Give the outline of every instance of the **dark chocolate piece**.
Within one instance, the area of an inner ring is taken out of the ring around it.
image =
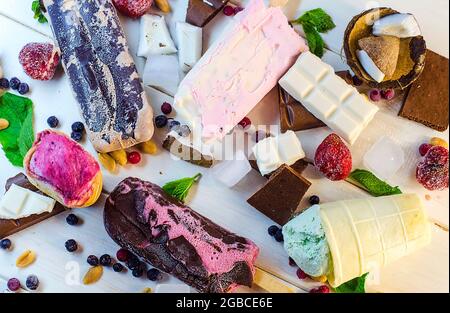
[[[18,232],[42,221],[53,216],[58,214],[66,210],[60,203],[56,202],[54,208],[51,213],[45,212],[38,215],[31,215],[31,216],[15,220],[0,219],[0,239],[4,238]],[[7,192],[13,183],[14,184],[38,193],[44,195],[41,191],[40,191],[33,185],[32,185],[24,174],[21,173],[7,180],[5,188]]]
[[[291,168],[299,174],[302,174],[304,170],[305,170],[309,163],[304,160],[305,159],[301,159],[297,161],[294,164],[290,165]],[[259,169],[256,161],[254,160],[249,160],[249,162],[252,168],[259,172]],[[280,168],[270,173],[263,176],[264,177],[268,179],[270,179],[271,176],[282,167],[280,167]]]
[[[405,101],[398,115],[414,121],[415,121],[433,129],[443,132],[448,128],[449,122],[449,60],[428,49],[426,57],[425,67],[421,75],[412,85],[406,95]]]
[[[303,197],[309,188],[311,183],[290,167],[285,164],[272,174],[272,175],[266,184],[258,191],[247,200],[247,202],[259,211],[267,216],[280,225],[283,225],[288,222],[292,215],[296,212]]]
[[[186,22],[199,27],[203,27],[213,18],[219,13],[228,1],[229,0],[189,0],[188,5],[186,16]]]
[[[167,136],[163,143],[163,148],[167,150],[174,155],[178,157],[184,161],[200,166],[208,168],[212,166],[213,162],[213,158],[211,156],[205,155],[195,149],[191,147],[186,146],[179,142],[176,138],[171,136]]]
[[[105,229],[115,242],[143,258],[153,266],[173,275],[201,292],[225,292],[236,285],[242,285],[251,286],[253,279],[252,267],[244,257],[239,257],[237,253],[244,253],[253,262],[258,252],[256,245],[247,239],[234,234],[228,231],[202,216],[174,198],[168,195],[157,185],[135,178],[127,178],[118,185],[106,200],[104,215]],[[205,266],[204,262],[219,260],[231,256],[236,259],[228,273],[211,273]],[[170,239],[170,232],[175,226],[182,235]],[[201,242],[197,248],[184,236],[191,236]]]

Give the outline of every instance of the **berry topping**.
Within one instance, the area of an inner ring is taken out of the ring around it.
[[[302,269],[298,268],[296,272],[298,278],[302,280],[307,279],[309,277]]]
[[[10,84],[10,88],[14,90],[17,90],[18,89],[21,82],[17,77],[13,77],[12,79],[11,77]]]
[[[89,255],[87,258],[87,263],[92,266],[96,266],[100,263],[99,262],[98,258],[94,255]]]
[[[134,277],[138,277],[137,278],[142,276],[144,271],[143,270],[141,266],[139,266],[135,268],[132,270],[132,274]]]
[[[105,254],[100,257],[100,265],[105,266],[110,266],[112,262],[112,260],[110,256],[111,255]]]
[[[369,96],[370,100],[374,101],[375,102],[380,101],[381,99],[381,93],[378,89],[374,89],[369,92]]]
[[[32,78],[38,80],[51,80],[53,77],[60,59],[59,54],[57,50],[53,44],[47,43],[29,43],[23,47],[19,54],[19,60],[26,74]]]
[[[363,82],[359,77],[355,76],[353,76],[352,79],[353,85],[356,86],[360,86],[364,83]]]
[[[334,134],[331,134],[324,139],[317,149],[315,155],[315,167],[329,179],[334,181],[346,179],[352,170],[352,157],[350,151],[338,135]]]
[[[5,249],[5,250],[10,249],[11,245],[11,240],[6,238],[6,239],[1,240],[0,243],[0,248]]]
[[[29,90],[29,85],[26,83],[20,83],[18,89],[19,94],[24,95],[29,92],[30,88]]]
[[[117,259],[122,262],[126,262],[129,259],[130,253],[128,250],[124,249],[119,249],[116,254]]]
[[[224,15],[229,16],[233,16],[235,14],[235,10],[232,6],[228,5],[226,5],[223,9],[223,11]]]
[[[77,216],[73,214],[69,214],[66,218],[66,222],[70,225],[77,225],[79,221],[79,220]]]
[[[424,158],[418,165],[416,171],[416,178],[419,183],[423,185],[426,189],[431,190],[441,190],[445,189],[449,187],[449,153],[447,149],[443,147],[439,146],[434,146],[429,149]]]
[[[8,289],[13,292],[19,290],[21,286],[20,282],[19,280],[15,278],[12,278],[8,280],[7,285]]]
[[[275,225],[273,225],[268,228],[268,233],[270,236],[274,236],[275,234],[279,229],[279,227]]]
[[[83,137],[83,133],[79,132],[72,132],[71,134],[71,138],[75,141],[79,142],[81,141]]]
[[[430,139],[430,144],[434,146],[440,146],[445,148],[448,149],[448,143],[443,139],[438,137],[434,137]]]
[[[134,18],[138,18],[145,14],[150,8],[153,2],[152,0],[132,0],[134,1],[126,0],[113,0],[113,2],[117,10],[123,14],[129,17]]]
[[[26,280],[26,285],[28,289],[32,290],[36,290],[38,288],[39,284],[39,280],[37,276],[35,275],[29,275]]]
[[[251,121],[248,117],[244,117],[238,124],[241,128],[245,130],[246,129],[251,125]]]
[[[155,118],[155,125],[157,128],[161,128],[167,125],[168,119],[165,115],[160,115]]]
[[[381,93],[382,98],[386,100],[391,100],[395,97],[395,93],[394,89],[388,89],[386,90],[382,90]]]
[[[424,143],[425,144],[421,144],[419,148],[419,152],[421,156],[425,156],[429,149],[433,146],[432,144]]]
[[[113,266],[113,270],[116,272],[122,272],[124,268],[122,264],[118,263],[115,263]]]
[[[289,265],[292,266],[297,266],[296,262],[290,257],[289,258]]]
[[[71,125],[71,128],[73,132],[78,132],[82,133],[85,129],[84,124],[81,122],[76,122]]]
[[[162,113],[166,114],[167,115],[171,113],[172,111],[172,107],[170,103],[166,102],[165,102],[161,105],[161,109]]]
[[[8,79],[4,78],[0,78],[0,88],[4,89],[8,89],[10,87],[10,83]]]
[[[65,242],[65,247],[68,252],[75,252],[78,248],[77,242],[75,240],[71,239]]]
[[[313,195],[309,198],[309,202],[311,205],[315,205],[320,203],[320,199],[317,195]]]
[[[329,287],[325,285],[322,285],[322,286],[310,290],[310,293],[329,293],[330,291]]]
[[[137,257],[133,255],[134,256],[130,256],[128,261],[126,261],[126,266],[131,270],[132,270],[140,266],[140,262],[138,258]]]
[[[49,127],[54,128],[58,127],[59,123],[59,120],[54,116],[50,116],[47,120],[47,125],[48,123]]]
[[[160,281],[163,277],[162,272],[155,268],[153,268],[147,271],[147,278],[152,281]]]
[[[132,164],[138,164],[141,160],[141,156],[139,152],[135,151],[128,153],[127,158],[129,163]]]
[[[283,242],[284,240],[282,232],[282,231],[281,227],[280,229],[278,229],[274,236],[275,240],[278,242]]]

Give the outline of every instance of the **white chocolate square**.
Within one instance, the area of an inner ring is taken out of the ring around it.
[[[351,115],[341,109],[336,111],[334,115],[327,121],[330,128],[334,130],[340,136],[349,143],[352,144],[354,143],[361,132],[363,128],[362,123],[354,120]]]
[[[278,143],[276,137],[269,137],[260,141],[253,147],[252,151],[255,158],[257,162],[258,167],[262,175],[268,174],[278,168],[280,164],[282,164],[279,156],[278,149]]]
[[[1,202],[1,205],[3,209],[14,215],[18,215],[20,214],[27,199],[28,195],[27,190],[20,187],[14,184],[12,184],[9,190],[4,195]]]
[[[183,22],[176,22],[176,37],[178,48],[179,65],[184,72],[188,72],[196,63],[201,57],[202,53],[202,28],[194,26],[190,24]]]
[[[370,122],[378,110],[377,106],[369,102],[364,96],[360,94],[355,90],[352,95],[343,103],[342,108],[354,116],[355,119],[360,120],[363,124],[365,126]]]
[[[334,73],[330,72],[321,80],[319,88],[328,96],[334,101],[341,103],[350,96],[353,90],[354,89],[350,86],[342,79]]]
[[[301,145],[300,141],[294,132],[289,130],[283,134],[281,134],[277,137],[278,143],[278,149],[280,158],[282,162],[288,165],[293,165],[296,161],[305,157],[305,153]]]
[[[321,92],[319,88],[315,88],[302,103],[306,108],[318,118],[323,121],[325,121],[338,109],[338,103],[334,102],[322,92]]]
[[[316,82],[320,81],[324,77],[330,72],[334,72],[331,66],[325,63],[319,58],[313,54],[309,52],[303,52],[299,57],[297,61],[294,65],[295,68],[302,72],[312,80]]]
[[[306,97],[314,88],[315,84],[299,71],[294,67],[293,67],[280,79],[279,83],[282,88],[287,91],[290,95],[296,99],[302,99]]]

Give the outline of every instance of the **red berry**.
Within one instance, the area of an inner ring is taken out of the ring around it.
[[[381,93],[378,89],[374,89],[370,91],[369,96],[372,101],[376,102],[381,100]]]
[[[138,18],[145,14],[150,8],[153,2],[152,0],[113,0],[114,5],[118,11],[127,16],[133,18]]]
[[[38,80],[51,80],[55,73],[57,66],[59,63],[60,59],[58,51],[54,45],[49,43],[29,43],[23,47],[19,54],[19,61],[23,68],[26,74],[32,78]]]
[[[119,249],[116,254],[117,259],[121,262],[126,262],[128,259],[130,254],[128,250],[124,249]]]
[[[298,268],[296,273],[298,278],[302,280],[305,279],[307,279],[309,277],[304,271],[299,268]]]
[[[316,288],[312,289],[311,289],[309,293],[329,293],[330,291],[329,287],[325,285],[323,285]]]
[[[19,280],[15,278],[12,278],[8,280],[7,285],[8,289],[13,292],[19,290],[21,286],[20,282]]]
[[[228,5],[226,5],[223,9],[223,13],[227,16],[231,16],[235,14],[235,10],[232,6]]]
[[[296,262],[290,257],[289,258],[289,265],[292,266],[297,266]]]
[[[171,113],[172,111],[172,107],[170,103],[166,102],[164,102],[161,106],[161,110],[163,114],[167,115]]]
[[[431,190],[441,190],[445,189],[449,187],[449,153],[447,149],[443,147],[439,146],[434,146],[429,149],[424,158],[418,165],[416,169],[416,178],[419,183],[423,185],[426,189]]]
[[[419,152],[421,156],[425,156],[426,154],[433,145],[427,143],[423,143],[425,144],[420,145],[419,150]]]
[[[127,157],[129,163],[132,164],[138,164],[141,160],[141,156],[139,152],[133,151],[134,152],[130,152]]]
[[[346,179],[352,170],[352,157],[350,151],[338,135],[334,134],[331,134],[324,139],[317,149],[315,155],[315,167],[329,179],[334,181]]]
[[[245,129],[251,125],[251,121],[248,117],[244,117],[238,124],[242,129]]]
[[[394,89],[388,89],[386,90],[382,90],[381,93],[382,98],[387,100],[391,100],[395,97],[395,93]]]

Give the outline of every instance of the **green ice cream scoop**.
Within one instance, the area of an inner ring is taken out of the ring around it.
[[[329,248],[319,213],[320,209],[320,205],[314,205],[299,215],[288,222],[282,229],[284,240],[284,247],[288,254],[305,273],[311,276],[316,277],[323,275],[327,275],[331,269],[331,257]]]

